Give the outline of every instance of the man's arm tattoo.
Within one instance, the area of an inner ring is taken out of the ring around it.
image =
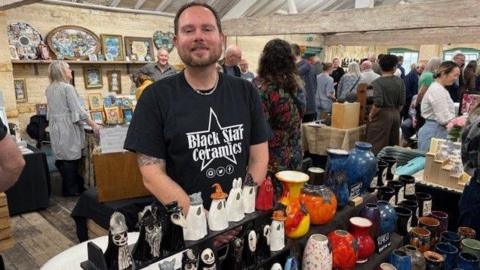
[[[137,160],[138,164],[140,167],[154,165],[163,165],[165,164],[165,160],[142,154],[138,154],[137,156]]]

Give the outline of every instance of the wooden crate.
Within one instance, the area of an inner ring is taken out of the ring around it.
[[[141,197],[151,195],[144,186],[141,174],[138,167],[136,155],[130,152],[125,152],[123,153],[93,154],[93,160],[97,192],[99,202],[105,202],[131,198]]]
[[[360,103],[356,102],[352,103],[344,102],[346,103],[333,103],[332,112],[332,127],[342,129],[349,129],[354,128],[359,126],[360,108]]]

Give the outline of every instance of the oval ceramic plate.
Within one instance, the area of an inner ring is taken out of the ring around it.
[[[17,22],[8,25],[7,28],[9,43],[10,45],[15,46],[17,52],[20,59],[37,59],[37,48],[42,40],[42,38],[40,34],[37,30],[27,23],[21,22]]]
[[[100,45],[99,38],[91,31],[85,28],[78,26],[63,26],[53,29],[47,36],[47,42],[49,47],[56,55],[58,59],[68,59],[88,59],[89,55],[97,54],[100,49]]]

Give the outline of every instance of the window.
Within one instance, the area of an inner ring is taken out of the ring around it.
[[[466,58],[466,62],[473,60],[475,61],[478,60],[480,54],[480,50],[479,50],[472,48],[453,48],[455,49],[446,50],[444,51],[443,56],[443,60],[452,60],[454,53],[458,51],[462,52],[465,56]]]
[[[393,48],[388,50],[388,53],[391,54],[399,56],[403,56],[404,60],[402,66],[403,66],[405,70],[405,74],[407,74],[410,72],[410,68],[412,64],[417,64],[418,62],[419,55],[418,51],[402,48]]]

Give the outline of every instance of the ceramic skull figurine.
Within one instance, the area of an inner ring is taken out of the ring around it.
[[[198,265],[198,260],[192,249],[188,249],[183,253],[182,260],[182,264],[183,270],[197,270],[198,268],[197,263]]]
[[[193,241],[200,240],[208,234],[207,225],[207,221],[203,206],[203,201],[201,196],[201,192],[193,194],[189,196],[190,200],[190,207],[186,219],[186,226],[183,230],[184,240],[189,241]]]
[[[126,224],[124,215],[119,212],[114,212],[111,217],[110,221],[109,238],[107,249],[104,254],[105,259],[107,266],[109,270],[114,270],[133,269],[133,260],[130,251],[128,247],[128,228]]]
[[[160,245],[162,238],[162,227],[160,222],[157,217],[157,208],[154,206],[146,206],[143,211],[139,212],[138,222],[137,226],[139,227],[139,236],[138,240],[133,249],[132,255],[136,263],[141,264],[141,262],[146,262],[156,258],[160,257]]]
[[[274,263],[271,268],[270,270],[282,270],[282,268],[281,264],[277,263]]]
[[[212,249],[208,248],[207,248],[203,250],[200,255],[200,260],[199,269],[202,270],[216,270],[216,257]]]
[[[242,193],[243,205],[244,211],[247,215],[248,214],[255,212],[256,192],[256,184],[253,179],[251,175],[252,174],[247,174],[243,188]]]
[[[175,258],[174,258],[170,261],[163,261],[159,263],[159,266],[158,264],[160,270],[175,270]]]
[[[186,221],[184,216],[182,212],[182,207],[178,206],[177,202],[175,201],[165,206],[166,215],[169,216],[165,222],[164,236],[162,240],[161,247],[165,250],[169,252],[174,252],[182,250],[185,247],[183,235],[183,229],[186,225]]]
[[[233,180],[232,187],[226,202],[226,208],[228,215],[228,221],[231,222],[237,222],[241,220],[245,217],[244,212],[242,196],[242,180],[241,178],[237,178]]]
[[[212,201],[208,215],[208,223],[210,230],[215,231],[220,231],[228,228],[228,223],[225,199],[228,195],[224,193],[221,187],[217,182],[211,187],[215,187],[215,192],[211,195]]]
[[[273,212],[272,221],[270,228],[270,251],[274,252],[275,251],[279,251],[285,248],[285,235],[284,222],[286,219],[285,213],[282,210],[278,210]]]

